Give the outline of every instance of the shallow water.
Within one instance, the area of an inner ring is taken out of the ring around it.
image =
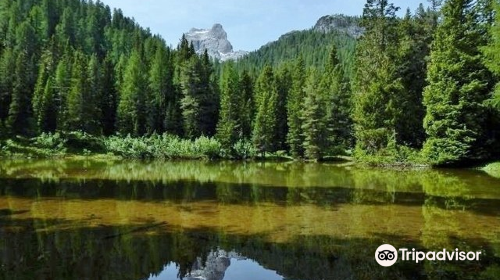
[[[478,171],[462,170],[399,170],[371,169],[339,164],[191,162],[146,162],[61,160],[43,161],[3,161],[0,165],[0,278],[7,279],[206,279],[214,280],[263,279],[500,279],[500,180]],[[373,257],[377,247],[384,243],[422,251],[443,250],[482,251],[482,258],[478,261],[452,262],[426,261],[420,263],[399,261],[389,269],[379,266]]]

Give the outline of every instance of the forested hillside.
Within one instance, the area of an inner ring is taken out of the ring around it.
[[[431,0],[428,6],[421,5],[416,11],[407,11],[403,17],[397,17],[398,8],[386,0],[368,0],[358,22],[364,33],[358,39],[340,31],[310,30],[291,33],[238,61],[220,64],[205,55],[197,55],[184,37],[175,49],[169,48],[162,38],[139,26],[119,10],[112,11],[100,2],[73,0],[0,0],[0,110],[1,154],[12,155],[13,140],[42,136],[27,143],[54,143],[54,132],[63,146],[68,144],[59,137],[74,132],[86,139],[104,143],[102,151],[134,157],[187,157],[191,154],[213,157],[244,158],[271,155],[284,155],[315,160],[352,153],[358,160],[381,163],[426,163],[436,165],[462,164],[498,158],[500,124],[498,83],[500,63],[500,7],[496,0]]]
[[[295,60],[301,55],[307,67],[311,67],[324,68],[333,44],[337,47],[340,60],[344,68],[348,73],[352,73],[356,43],[356,39],[345,32],[341,30],[329,30],[325,32],[313,29],[310,30],[294,31],[281,36],[277,41],[271,42],[265,45],[258,50],[250,53],[238,61],[238,68],[247,70],[253,73],[260,71],[266,64],[274,66],[279,66]],[[352,18],[354,24],[360,21],[356,18]]]
[[[132,19],[125,17],[120,10],[113,10],[99,2],[71,0],[36,0],[32,1],[2,0],[0,4],[0,33],[1,41],[0,74],[0,118],[2,135],[15,135],[34,136],[42,132],[67,131],[81,131],[96,135],[109,135],[117,133],[139,135],[165,132],[193,137],[205,134],[213,134],[217,118],[218,96],[211,63],[207,56],[197,56],[184,39],[176,51],[167,47],[163,39],[138,26]]]

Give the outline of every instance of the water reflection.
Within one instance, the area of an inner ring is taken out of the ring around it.
[[[3,161],[0,166],[0,279],[241,279],[245,275],[260,279],[499,279],[500,273],[500,180],[472,171],[392,171],[323,164],[255,163],[152,162],[32,161]],[[401,262],[388,269],[383,269],[373,260],[373,252],[381,244],[387,242],[397,247],[412,247],[424,250],[454,249],[482,251],[484,258],[479,262],[426,262],[419,264]]]

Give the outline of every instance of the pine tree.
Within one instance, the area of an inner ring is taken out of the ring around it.
[[[71,79],[70,87],[66,101],[67,113],[67,129],[71,131],[85,131],[86,127],[85,123],[89,120],[85,120],[85,103],[92,101],[86,98],[90,96],[89,92],[90,90],[88,86],[87,60],[84,54],[78,51],[74,55],[72,66]]]
[[[421,14],[413,18],[408,10],[405,16],[400,22],[399,27],[400,41],[397,62],[397,71],[398,75],[401,79],[403,90],[400,92],[398,105],[401,112],[404,112],[404,116],[396,119],[395,128],[397,132],[396,139],[397,143],[411,147],[420,149],[425,141],[425,132],[422,125],[425,113],[425,109],[422,103],[423,98],[422,93],[426,83],[427,58],[430,52],[429,48],[432,37],[433,29],[426,30],[426,14],[421,6]]]
[[[288,64],[283,64],[278,70],[276,75],[277,95],[276,113],[277,118],[276,123],[276,132],[275,145],[277,150],[288,150],[287,140],[288,130],[287,106],[289,93],[291,89],[292,83],[290,83],[292,76],[290,72]]]
[[[9,109],[12,97],[12,93],[15,76],[16,58],[14,52],[9,48],[4,50],[0,57],[0,127],[5,122],[8,116]]]
[[[303,144],[304,154],[306,158],[313,160],[318,160],[322,158],[325,148],[325,126],[324,122],[325,116],[324,105],[324,101],[322,97],[322,93],[317,89],[320,82],[319,74],[315,70],[311,70],[308,76],[304,89],[305,95],[304,104],[301,115],[302,121],[302,127],[304,141]]]
[[[255,112],[255,106],[253,86],[253,82],[250,76],[247,71],[243,71],[238,82],[239,86],[239,93],[241,96],[240,119],[241,124],[241,137],[244,139],[251,139],[252,133],[252,126],[254,118]]]
[[[324,92],[325,112],[325,118],[324,122],[325,126],[326,148],[327,152],[335,154],[344,153],[353,146],[354,141],[353,137],[352,104],[352,94],[349,81],[345,74],[339,59],[337,48],[333,45],[320,85],[320,92]]]
[[[32,94],[33,90],[34,64],[32,60],[28,58],[26,51],[22,51],[17,55],[16,64],[14,75],[12,98],[9,109],[7,122],[7,126],[14,135],[21,135],[28,136],[34,134],[33,123],[33,118],[31,102]]]
[[[253,132],[253,142],[256,149],[262,153],[276,151],[275,140],[277,137],[276,124],[277,116],[277,102],[278,92],[273,70],[270,66],[266,66],[260,74],[256,84],[257,108]]]
[[[240,114],[239,113],[241,109],[241,96],[239,96],[239,79],[238,75],[234,69],[234,63],[230,62],[225,64],[221,78],[221,110],[217,130],[217,137],[221,143],[223,148],[230,152],[232,147],[242,135]]]
[[[426,110],[424,125],[428,137],[423,149],[423,154],[434,164],[454,164],[470,159],[481,158],[481,141],[483,133],[483,126],[486,116],[484,101],[488,98],[489,87],[488,82],[488,73],[482,64],[479,47],[485,43],[479,28],[474,7],[475,2],[471,0],[447,0],[442,8],[443,20],[438,27],[435,39],[432,48],[427,79],[429,84],[425,89],[424,96],[424,103]]]
[[[165,130],[164,125],[167,109],[167,102],[170,102],[169,98],[173,93],[173,74],[172,72],[167,50],[160,46],[155,53],[149,75],[149,91],[150,93],[148,105],[148,132],[151,133],[155,131],[159,133],[163,132]]]
[[[44,132],[45,124],[43,123],[44,119],[43,115],[45,114],[44,109],[44,97],[47,81],[51,73],[49,68],[51,64],[51,60],[49,55],[47,54],[41,62],[37,80],[34,91],[32,101],[32,105],[35,119],[37,124],[38,130]]]
[[[180,83],[182,91],[182,96],[181,105],[185,136],[188,138],[196,138],[202,134],[199,122],[200,116],[200,98],[203,94],[203,89],[201,83],[201,75],[200,71],[201,67],[200,59],[196,56],[194,56],[182,66],[181,81]]]
[[[118,129],[121,133],[139,136],[145,134],[145,104],[144,95],[147,85],[147,80],[145,76],[145,71],[140,54],[137,51],[133,51],[124,74],[124,79],[120,94],[120,99],[117,111],[117,115]]]
[[[110,135],[114,133],[115,129],[116,116],[117,104],[117,92],[115,82],[115,78],[114,67],[110,57],[108,55],[104,60],[102,66],[102,72],[100,84],[101,84],[100,93],[102,97],[101,102],[102,113],[102,117],[101,121],[104,135]]]
[[[58,109],[57,128],[61,130],[66,130],[69,128],[68,115],[68,107],[67,100],[70,92],[71,82],[71,64],[69,55],[64,55],[60,60],[57,66],[56,71],[54,84],[55,88],[55,98],[56,106]]]
[[[302,146],[303,142],[304,142],[302,130],[302,120],[301,116],[304,103],[305,91],[304,93],[306,78],[305,67],[303,59],[301,55],[294,64],[292,75],[292,84],[287,106],[288,114],[288,126],[289,128],[287,138],[287,142],[290,147],[290,151],[293,157],[304,157],[304,152]]]
[[[102,94],[101,73],[101,67],[96,54],[91,56],[87,66],[87,70],[88,88],[86,92],[88,95],[84,97],[86,100],[83,111],[85,120],[85,126],[84,130],[89,133],[96,135],[102,134],[102,125],[101,121],[102,117],[102,107],[101,107],[103,100]]]
[[[55,96],[54,91],[54,87],[53,78],[49,78],[46,83],[41,101],[40,107],[38,113],[37,119],[38,125],[40,130],[46,132],[54,132],[57,127],[57,109],[56,104],[54,98]]]
[[[482,49],[484,54],[484,60],[485,64],[488,68],[495,76],[496,82],[497,82],[492,93],[492,95],[488,103],[498,110],[500,110],[500,45],[500,3],[494,2],[494,5],[493,5],[496,16],[495,17],[495,21],[490,30],[491,40],[487,46]]]
[[[384,153],[388,146],[393,145],[398,132],[396,128],[396,122],[404,116],[401,110],[399,97],[402,90],[401,80],[396,73],[395,54],[397,53],[398,41],[396,29],[397,25],[396,13],[398,9],[386,0],[368,0],[363,13],[363,25],[366,29],[357,49],[356,72],[354,84],[355,88],[353,117],[355,122],[356,152],[356,156],[373,155]]]
[[[215,90],[214,81],[212,75],[212,67],[207,52],[201,58],[195,55],[182,65],[180,84],[182,92],[181,106],[183,118],[185,136],[192,139],[202,135],[211,136],[214,134],[218,117],[218,108],[219,100]]]

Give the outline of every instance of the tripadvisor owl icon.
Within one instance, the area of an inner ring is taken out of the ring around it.
[[[386,267],[392,266],[397,261],[398,257],[398,252],[396,248],[391,245],[387,244],[386,244],[379,246],[375,253],[375,258],[379,265]]]

